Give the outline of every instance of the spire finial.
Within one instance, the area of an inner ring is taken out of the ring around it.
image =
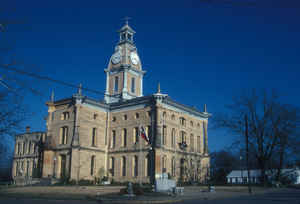
[[[207,107],[205,103],[204,106],[204,112],[207,113]]]
[[[161,93],[160,84],[160,82],[158,82],[157,93]]]
[[[123,19],[125,20],[125,24],[128,25],[128,22],[131,18],[127,16]]]
[[[54,102],[54,98],[55,94],[54,96],[54,90],[52,90],[51,97],[51,102]]]
[[[82,84],[80,82],[78,90],[78,95],[81,96],[82,96]]]

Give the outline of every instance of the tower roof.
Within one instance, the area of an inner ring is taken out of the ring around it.
[[[125,17],[124,20],[125,20],[125,24],[118,32],[120,33],[128,31],[129,32],[133,34],[136,32],[129,26],[128,21],[130,18],[129,17]]]

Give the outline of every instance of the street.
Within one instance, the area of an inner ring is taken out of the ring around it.
[[[207,199],[202,197],[200,198],[196,198],[192,200],[185,199],[185,201],[179,203],[182,204],[221,204],[225,203],[236,204],[254,204],[252,203],[259,204],[300,204],[300,189],[284,189],[279,191],[266,193],[265,194],[233,197],[227,198],[213,199],[214,196],[211,196],[208,201]],[[97,201],[77,200],[55,200],[37,199],[15,198],[10,198],[0,197],[0,204],[67,204],[65,203],[72,204],[97,204]]]
[[[243,196],[230,198],[211,200],[206,200],[202,199],[202,200],[197,199],[193,200],[187,200],[181,203],[186,204],[196,204],[200,203],[207,204],[221,204],[225,203],[236,204],[254,204],[252,203],[259,204],[300,204],[300,190],[298,189],[285,189],[280,191],[267,193],[266,194],[251,196]]]

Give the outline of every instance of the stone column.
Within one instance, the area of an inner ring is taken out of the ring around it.
[[[128,81],[127,77],[128,79],[127,75],[127,71],[125,68],[124,72],[123,87],[123,91],[122,89],[123,95],[125,91],[127,93],[128,92],[127,85],[127,79]]]
[[[204,129],[204,154],[208,154],[208,144],[207,129],[207,122],[205,122],[203,123]]]
[[[139,76],[141,77],[140,84],[140,96],[143,96],[143,75]]]

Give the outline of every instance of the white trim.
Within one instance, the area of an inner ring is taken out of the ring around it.
[[[188,112],[181,109],[179,109],[170,105],[160,102],[160,104],[161,104],[163,108],[169,109],[177,112],[180,113],[188,115],[188,116],[193,118],[199,120],[207,122],[208,120],[208,119],[203,117],[192,115],[194,114],[191,114]]]
[[[146,108],[146,104],[141,104],[143,105],[137,105],[128,107],[120,108],[110,111],[112,113],[126,111],[134,110]]]

